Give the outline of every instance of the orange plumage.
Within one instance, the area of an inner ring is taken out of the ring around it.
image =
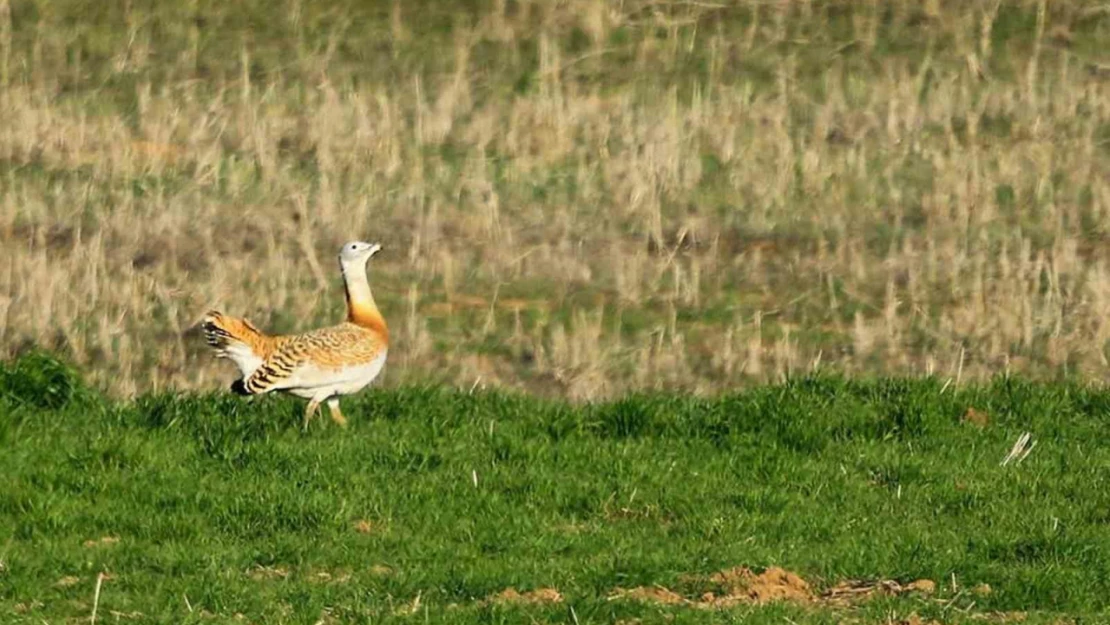
[[[304,422],[306,428],[321,402],[327,402],[334,421],[343,424],[347,423],[339,408],[339,396],[357,392],[373,381],[379,374],[386,360],[389,338],[388,327],[372,296],[366,274],[366,263],[381,247],[356,241],[342,246],[340,262],[344,277],[349,320],[340,324],[295,335],[278,336],[265,334],[248,321],[211,311],[204,317],[203,326],[207,341],[216,351],[217,355],[234,360],[243,377],[231,386],[237,393],[248,395],[280,390],[309,399]]]

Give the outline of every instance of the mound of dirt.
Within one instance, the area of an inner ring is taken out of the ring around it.
[[[1018,611],[1011,611],[1007,612],[993,612],[976,614],[972,614],[970,618],[980,621],[985,621],[992,624],[994,623],[1003,624],[1021,623],[1027,620],[1027,613]]]
[[[257,565],[247,571],[247,575],[252,579],[256,581],[284,579],[291,575],[289,570],[280,566],[276,567]]]
[[[87,548],[91,548],[101,546],[110,546],[119,543],[120,539],[114,536],[105,536],[98,539],[92,539],[84,541],[83,546]]]
[[[933,594],[936,590],[936,584],[933,580],[925,579],[919,579],[905,586],[903,591],[910,592],[919,592],[925,594]]]
[[[904,585],[894,580],[853,580],[841,582],[819,594],[815,593],[809,584],[796,573],[777,567],[771,567],[758,574],[746,567],[735,567],[714,573],[707,579],[718,588],[720,593],[706,592],[697,599],[689,599],[663,586],[639,587],[628,589],[618,588],[610,595],[609,600],[628,600],[667,605],[685,605],[701,608],[724,608],[744,604],[762,604],[779,601],[843,606],[879,596],[895,596],[907,593],[930,595],[936,591],[936,582],[923,578]]]
[[[772,567],[758,574],[745,567],[737,567],[721,571],[710,576],[709,580],[720,588],[721,594],[706,592],[698,600],[692,600],[662,586],[640,587],[629,589],[616,588],[609,600],[629,600],[666,605],[688,605],[701,608],[726,607],[741,604],[760,604],[777,601],[812,602],[815,598],[808,583],[797,574],[778,567]]]
[[[841,582],[826,590],[821,596],[822,600],[830,603],[843,604],[869,599],[875,596],[894,596],[912,592],[924,594],[933,594],[936,589],[936,582],[926,579],[920,579],[904,585],[892,580],[850,580]]]
[[[810,602],[815,599],[808,583],[795,573],[778,567],[770,567],[760,574],[756,574],[746,567],[736,567],[715,573],[710,577],[710,581],[720,585],[727,594],[713,599],[718,603],[725,602],[736,602],[761,604],[774,601]]]
[[[382,577],[392,575],[394,572],[392,568],[383,564],[374,564],[368,569],[371,574],[375,576]]]
[[[555,588],[541,588],[524,592],[520,592],[511,587],[491,596],[487,600],[492,603],[507,604],[544,604],[561,603],[563,599],[562,595]]]
[[[628,600],[665,605],[675,605],[693,603],[680,595],[662,586],[647,587],[641,586],[630,589],[616,588],[608,598],[610,600]]]
[[[960,420],[965,423],[969,423],[980,428],[983,428],[988,426],[990,422],[989,414],[980,411],[970,406]]]

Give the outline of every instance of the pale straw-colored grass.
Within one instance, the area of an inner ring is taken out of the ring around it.
[[[429,378],[461,385],[510,386],[588,399],[642,387],[710,392],[820,368],[855,373],[930,373],[970,380],[1002,372],[1100,377],[1107,369],[1110,249],[1105,242],[1110,185],[1110,56],[1088,42],[1110,32],[1105,9],[1081,4],[933,2],[914,8],[878,3],[672,3],[578,1],[563,3],[494,3],[478,13],[461,13],[453,33],[433,40],[401,2],[376,17],[340,19],[278,53],[239,31],[183,30],[183,41],[232,38],[231,71],[200,75],[201,44],[169,59],[152,15],[130,15],[127,36],[106,36],[98,60],[49,15],[13,26],[7,1],[0,2],[0,187],[0,346],[8,355],[32,343],[61,350],[117,393],[172,388],[218,388],[232,377],[189,329],[213,306],[277,330],[300,329],[340,317],[343,303],[333,254],[347,238],[382,241],[370,277],[395,332],[386,384]],[[353,54],[343,42],[378,27],[384,45]],[[293,3],[286,17],[307,33],[314,4]],[[1004,17],[1024,34],[996,43],[994,30]],[[405,61],[424,36],[435,61]],[[889,49],[899,27],[909,51]]]

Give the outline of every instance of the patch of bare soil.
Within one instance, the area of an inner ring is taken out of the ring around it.
[[[250,578],[257,581],[280,579],[284,579],[290,575],[289,570],[281,567],[274,567],[257,565],[248,571],[247,573]]]
[[[969,407],[961,419],[962,422],[971,424],[981,428],[988,426],[990,421],[989,415],[972,407]]]
[[[347,583],[351,578],[351,574],[346,570],[335,571],[317,570],[311,572],[308,576],[308,580],[313,583],[326,584],[335,583],[340,584]]]
[[[982,620],[991,623],[1007,624],[1024,622],[1027,618],[1027,613],[1018,611],[1009,611],[1007,612],[993,612],[977,614],[973,614],[971,618],[977,620]]]
[[[369,570],[370,573],[376,576],[382,577],[394,574],[393,573],[393,569],[388,566],[381,564],[375,564],[370,567]]]
[[[548,604],[561,603],[563,599],[562,595],[555,588],[541,588],[529,591],[520,592],[511,587],[489,597],[487,601],[491,603],[504,604]]]
[[[842,582],[819,594],[814,591],[808,582],[795,573],[778,567],[771,567],[758,574],[746,567],[735,567],[712,574],[707,580],[719,590],[706,592],[697,599],[689,599],[665,587],[659,586],[626,589],[618,588],[610,595],[609,600],[629,600],[668,605],[686,605],[702,608],[725,608],[740,604],[757,605],[779,601],[836,606],[844,606],[878,596],[894,596],[910,593],[929,595],[935,592],[937,583],[927,579],[918,580],[904,585],[892,580],[869,581],[855,580]]]
[[[971,591],[974,594],[978,596],[986,596],[991,595],[993,591],[992,587],[988,584],[984,583],[980,583],[972,588]]]
[[[664,587],[660,586],[647,587],[641,586],[630,589],[616,588],[608,598],[610,600],[628,600],[666,605],[674,605],[695,603]]]
[[[720,597],[712,597],[712,593],[706,593],[712,600],[719,604],[740,603],[750,603],[761,604],[774,601],[812,602],[815,598],[808,583],[795,573],[778,567],[770,567],[760,574],[756,574],[746,567],[736,567],[715,573],[710,577],[710,581],[721,586],[726,594]]]
[[[900,584],[893,580],[881,580],[875,581],[853,580],[841,582],[828,589],[821,595],[821,599],[829,603],[840,604],[852,603],[878,596],[894,596],[914,592],[928,595],[934,593],[936,589],[936,582],[926,579],[920,579],[905,585]]]
[[[98,539],[94,539],[86,540],[83,544],[84,547],[89,548],[100,546],[108,546],[116,544],[121,540],[117,537],[113,536],[105,536]]]
[[[721,593],[706,592],[698,599],[692,600],[662,586],[640,587],[629,589],[616,589],[609,600],[629,600],[668,605],[688,605],[701,608],[724,607],[740,604],[761,604],[776,601],[813,602],[815,597],[808,583],[797,574],[778,567],[772,567],[758,574],[745,567],[736,567],[713,574],[708,580],[720,588]]]

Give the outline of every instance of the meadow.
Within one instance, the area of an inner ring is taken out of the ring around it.
[[[278,2],[0,0],[0,622],[195,623],[851,623],[872,624],[1097,622],[1110,618],[1109,393],[1096,383],[1109,370],[1110,12],[1105,3],[1058,0],[793,1],[743,0],[282,0]],[[321,420],[300,431],[301,402],[278,396],[244,400],[226,392],[234,370],[208,353],[195,324],[213,307],[277,332],[299,331],[343,316],[336,252],[350,238],[382,242],[369,277],[393,333],[382,383],[345,403],[349,430]],[[1026,432],[1032,446],[1003,462]]]
[[[292,331],[341,317],[343,302],[334,257],[342,241],[360,237],[385,244],[370,276],[395,333],[387,386],[425,382],[512,389],[582,400],[617,397],[630,390],[676,390],[708,394],[822,368],[846,374],[944,375],[963,382],[1007,371],[1049,381],[1106,374],[1110,280],[1105,215],[1110,201],[1110,13],[1103,4],[1072,1],[785,2],[533,1],[383,2],[123,2],[1,0],[0,25],[0,349],[9,357],[35,344],[63,353],[115,394],[223,387],[230,373],[206,355],[194,327],[209,306],[247,317],[273,331]]]
[[[1110,392],[1071,384],[1037,384],[1012,378],[955,387],[938,378],[855,380],[831,376],[811,376],[712,398],[637,393],[614,401],[579,405],[518,394],[424,386],[374,390],[351,403],[347,431],[321,420],[302,433],[300,403],[277,397],[248,402],[229,395],[155,394],[120,403],[90,388],[67,366],[39,353],[0,367],[0,537],[0,620],[6,623],[89,622],[95,604],[99,623],[544,623],[1037,623],[1098,622],[1110,615],[1110,495],[1104,487],[1110,470]],[[1001,465],[1016,438],[1028,430],[1035,444],[1029,454]]]

